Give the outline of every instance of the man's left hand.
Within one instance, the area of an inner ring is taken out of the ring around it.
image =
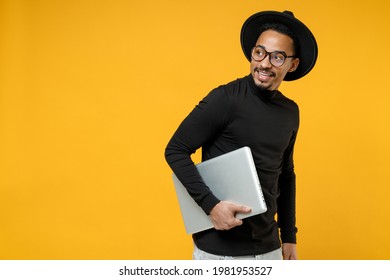
[[[296,260],[298,259],[297,255],[296,244],[290,243],[283,243],[282,245],[282,249],[283,259],[286,260]]]

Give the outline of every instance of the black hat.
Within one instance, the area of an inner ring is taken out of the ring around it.
[[[298,41],[300,62],[296,70],[292,72],[288,72],[284,79],[286,81],[290,81],[298,79],[306,75],[314,66],[317,60],[318,50],[317,44],[314,36],[310,30],[300,21],[294,17],[293,13],[288,11],[281,12],[271,11],[263,11],[253,15],[246,20],[241,30],[241,45],[245,55],[248,60],[251,61],[251,51],[258,39],[261,26],[266,23],[280,23],[286,25],[294,34]]]

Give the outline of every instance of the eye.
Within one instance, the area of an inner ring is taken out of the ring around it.
[[[255,54],[261,57],[262,56],[264,55],[264,50],[261,48],[256,48],[255,50]]]
[[[285,60],[285,56],[281,53],[275,52],[276,53],[272,53],[272,59],[276,62],[283,62]]]

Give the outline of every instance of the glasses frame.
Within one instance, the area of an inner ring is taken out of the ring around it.
[[[263,61],[268,55],[270,64],[274,66],[274,67],[278,67],[278,68],[283,66],[286,61],[287,58],[296,58],[296,56],[294,55],[289,56],[284,52],[280,51],[268,52],[263,46],[259,45],[255,46],[254,46],[251,51],[251,57],[254,61],[259,62]],[[278,66],[273,64],[271,60],[271,55],[273,54],[279,54],[283,55],[284,59],[283,63],[282,64]],[[253,57],[253,53],[256,48],[260,48],[264,50],[265,54],[264,58],[258,60]]]

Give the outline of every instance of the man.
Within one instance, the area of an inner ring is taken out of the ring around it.
[[[313,68],[317,58],[317,44],[311,31],[290,12],[265,11],[255,14],[246,20],[241,31],[241,44],[245,55],[250,62],[250,75],[214,89],[201,101],[181,124],[168,144],[165,153],[166,159],[174,172],[197,203],[211,218],[215,228],[192,235],[195,245],[193,259],[297,259],[296,244],[295,205],[295,176],[293,158],[293,152],[299,124],[299,115],[298,106],[291,100],[282,95],[278,89],[283,80],[289,81],[301,78]],[[204,183],[190,157],[198,148],[202,147],[202,160],[206,160],[234,150],[244,146],[250,146],[268,209],[265,213],[240,220],[235,217],[235,213],[252,211],[247,207],[227,201],[220,201]]]

